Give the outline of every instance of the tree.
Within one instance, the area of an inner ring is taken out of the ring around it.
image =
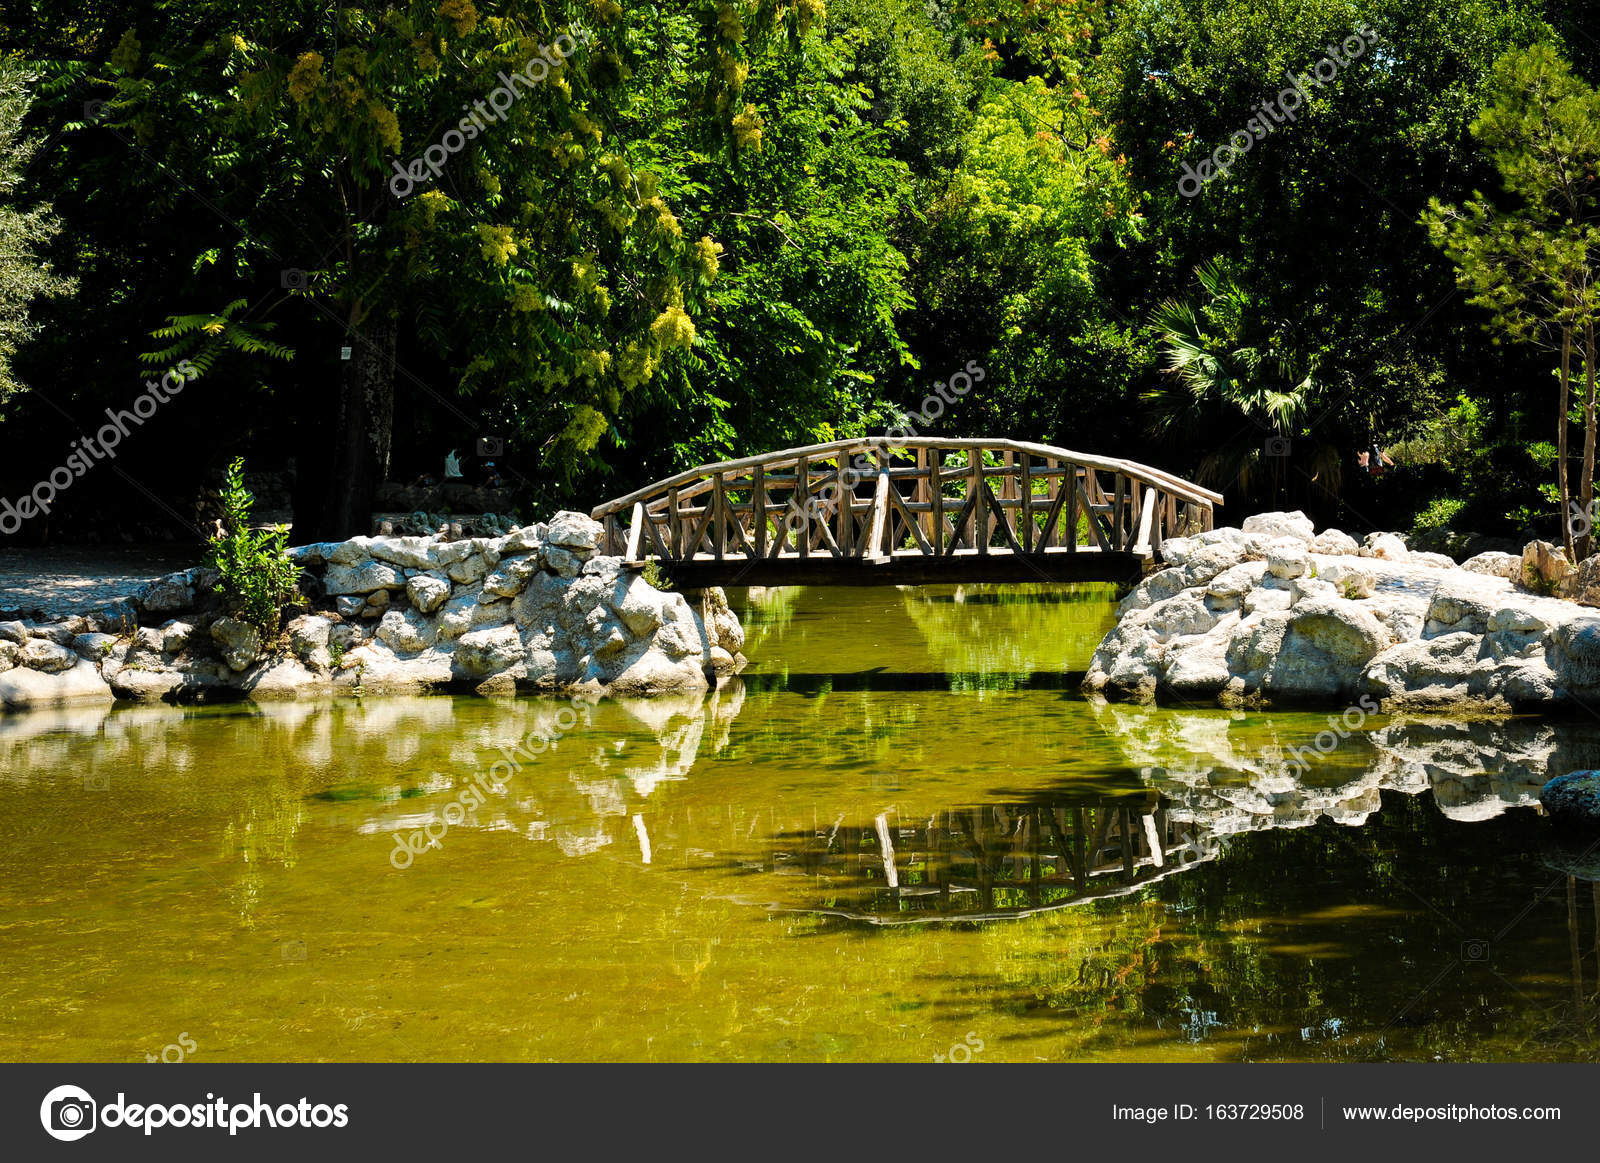
[[[1320,439],[1310,423],[1323,392],[1312,362],[1298,349],[1292,328],[1263,318],[1262,305],[1214,261],[1197,267],[1196,276],[1207,295],[1204,304],[1169,299],[1156,312],[1169,376],[1143,396],[1156,431],[1170,441],[1209,449],[1199,461],[1198,476],[1203,483],[1236,489],[1254,501],[1282,506],[1288,493],[1304,491],[1287,473],[1296,466],[1323,497],[1337,496],[1343,472],[1336,447]]]
[[[13,374],[12,360],[20,345],[33,335],[36,325],[30,318],[30,306],[37,298],[70,294],[74,281],[55,272],[41,254],[45,246],[60,231],[60,223],[48,205],[25,203],[20,190],[27,167],[41,145],[37,139],[25,136],[23,124],[31,101],[29,86],[36,78],[19,57],[0,54],[0,400],[22,389]]]
[[[130,175],[130,185],[160,200],[193,190],[237,231],[194,257],[229,274],[251,301],[321,323],[301,375],[340,373],[320,456],[331,465],[320,513],[303,515],[297,537],[336,537],[364,531],[374,489],[387,470],[396,398],[428,396],[447,410],[467,396],[540,450],[552,476],[598,442],[630,394],[696,339],[693,316],[716,267],[716,241],[683,222],[666,199],[648,151],[616,132],[636,94],[671,78],[694,90],[697,141],[731,158],[759,148],[761,115],[742,95],[744,57],[772,43],[803,39],[821,11],[816,0],[785,8],[766,0],[688,14],[570,2],[530,9],[515,3],[409,0],[355,10],[301,0],[266,8],[234,0],[168,0],[123,36],[106,62],[107,125],[158,162]],[[443,361],[455,381],[443,393],[406,368],[407,351]],[[662,44],[693,46],[691,55],[660,51]]]
[[[1434,199],[1424,219],[1434,240],[1457,265],[1459,283],[1471,293],[1471,302],[1490,311],[1493,325],[1514,340],[1535,343],[1558,352],[1557,484],[1566,549],[1577,558],[1588,556],[1591,538],[1586,533],[1574,544],[1568,457],[1568,434],[1574,346],[1579,346],[1587,386],[1583,401],[1585,439],[1577,507],[1587,514],[1593,505],[1596,422],[1595,324],[1600,308],[1600,93],[1572,75],[1569,65],[1547,44],[1507,53],[1497,64],[1487,106],[1472,127],[1501,176],[1505,197],[1500,203],[1479,193],[1459,208]]]

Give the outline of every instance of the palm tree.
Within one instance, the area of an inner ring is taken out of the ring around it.
[[[1283,505],[1290,495],[1310,493],[1319,500],[1336,496],[1341,483],[1341,463],[1337,449],[1315,437],[1311,417],[1322,391],[1311,362],[1294,348],[1290,327],[1264,320],[1249,293],[1213,259],[1194,271],[1206,297],[1201,304],[1169,298],[1155,312],[1169,375],[1143,395],[1158,436],[1202,450],[1194,473],[1203,484],[1233,489],[1260,504]]]

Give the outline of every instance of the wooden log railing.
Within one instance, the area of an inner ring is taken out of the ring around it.
[[[1148,466],[1018,440],[913,438],[861,438],[782,451],[695,468],[599,506],[592,513],[605,526],[605,550],[636,562],[805,561],[816,558],[881,562],[904,556],[940,557],[1098,553],[1131,554],[1148,559],[1164,538],[1211,528],[1222,495]]]

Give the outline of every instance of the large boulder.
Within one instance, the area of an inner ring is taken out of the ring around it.
[[[408,579],[406,583],[406,591],[411,604],[422,614],[432,614],[438,611],[450,597],[453,588],[449,579],[438,573],[432,571],[418,574]]]
[[[1327,555],[1356,555],[1359,551],[1360,545],[1352,536],[1337,529],[1330,528],[1319,533],[1312,540],[1310,548],[1313,553]]]
[[[1314,538],[1314,524],[1302,511],[1287,512],[1269,512],[1247,517],[1240,527],[1245,534],[1260,534],[1268,539],[1289,538],[1309,547]]]
[[[210,630],[211,637],[223,659],[230,669],[236,672],[242,672],[260,656],[262,639],[259,629],[252,624],[230,617],[223,617],[212,623]]]
[[[1573,571],[1573,567],[1564,550],[1544,541],[1533,541],[1524,546],[1518,580],[1526,588],[1542,593],[1557,593]]]
[[[549,523],[544,539],[549,544],[587,555],[597,549],[604,534],[604,527],[598,522],[583,514],[569,511],[562,511],[555,514]]]
[[[17,665],[50,675],[59,674],[71,669],[80,662],[79,655],[72,649],[44,638],[32,638],[23,644],[17,655]]]
[[[137,595],[140,603],[146,611],[157,613],[187,610],[193,607],[195,599],[194,588],[187,572],[170,574],[147,584]]]
[[[470,677],[479,678],[507,670],[523,661],[527,651],[514,624],[490,629],[476,630],[463,635],[457,640],[454,653],[456,669]]]
[[[404,568],[425,570],[432,568],[436,561],[433,556],[434,540],[424,537],[378,537],[368,541],[367,550],[371,558]]]
[[[1460,568],[1469,572],[1504,578],[1508,580],[1515,580],[1520,576],[1521,559],[1517,554],[1495,551],[1488,551],[1476,555],[1461,563]]]
[[[1559,823],[1581,826],[1586,829],[1600,830],[1600,770],[1578,770],[1553,778],[1544,785],[1539,794],[1539,799],[1546,812]]]
[[[323,576],[324,591],[330,596],[347,595],[367,595],[377,591],[403,588],[404,581],[400,573],[392,566],[381,562],[368,561],[363,564],[330,566]]]
[[[1557,583],[1556,590],[1561,596],[1585,605],[1600,606],[1600,555],[1593,555],[1579,563],[1573,571]]]
[[[9,710],[28,710],[85,703],[111,703],[115,697],[110,686],[101,676],[94,663],[74,657],[74,665],[63,671],[51,674],[25,667],[15,667],[0,674],[0,707]]]

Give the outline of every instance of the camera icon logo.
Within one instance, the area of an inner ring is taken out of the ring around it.
[[[1490,954],[1490,943],[1483,939],[1472,939],[1461,943],[1461,959],[1465,962],[1487,962]]]
[[[85,122],[96,123],[102,120],[106,113],[107,104],[105,100],[93,99],[84,102],[83,111]]]
[[[310,278],[309,274],[304,270],[296,268],[290,268],[280,271],[280,285],[283,290],[305,290],[309,288]]]
[[[48,1134],[59,1141],[77,1141],[97,1129],[97,1104],[84,1089],[71,1085],[61,1085],[49,1091],[41,1104],[40,1113],[41,1123]]]
[[[109,791],[109,775],[103,772],[90,772],[83,776],[83,786],[86,791],[95,792]]]
[[[305,942],[298,940],[291,940],[280,943],[280,958],[285,961],[305,961],[307,957],[307,948]]]
[[[486,436],[477,438],[476,445],[476,454],[481,457],[499,457],[504,454],[505,442],[502,437]]]
[[[1264,445],[1264,452],[1267,457],[1280,458],[1288,457],[1291,452],[1292,443],[1289,438],[1277,435],[1266,438]]]

